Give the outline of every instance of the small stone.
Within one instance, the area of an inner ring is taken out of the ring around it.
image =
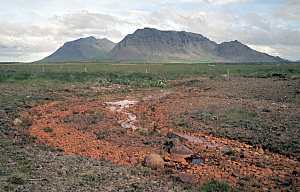
[[[144,166],[148,167],[152,169],[159,169],[164,168],[164,165],[165,163],[161,156],[157,154],[151,153],[153,154],[147,155],[145,156],[144,161]]]
[[[240,152],[240,158],[245,158],[245,152],[246,151],[242,150]]]
[[[190,174],[186,173],[180,173],[178,177],[179,177],[180,181],[184,183],[192,184],[196,183],[196,180],[194,176]]]
[[[263,112],[267,113],[271,112],[271,110],[267,108],[263,108],[262,111]]]
[[[191,163],[195,165],[199,165],[204,163],[204,159],[200,156],[198,155],[194,155],[193,157],[192,155],[192,159]]]
[[[170,155],[169,154],[165,154],[164,159],[166,161],[170,161],[171,159]]]
[[[199,154],[195,154],[187,158],[184,159],[191,164],[195,165],[199,165],[204,164],[205,161],[203,157],[202,158]]]
[[[13,124],[16,126],[20,126],[23,122],[21,119],[17,118],[13,121]]]
[[[258,148],[258,153],[263,154],[264,154],[264,150],[262,148]]]
[[[223,148],[222,151],[224,155],[230,156],[234,156],[235,154],[235,152],[231,147],[227,146]]]

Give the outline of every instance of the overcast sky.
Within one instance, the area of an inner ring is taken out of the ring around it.
[[[182,30],[199,33],[219,43],[223,41],[238,40],[258,50],[293,60],[300,60],[300,0],[144,0],[50,0],[0,0],[1,4],[0,11],[0,61],[35,61],[48,55],[61,46],[64,42],[87,36],[94,36],[98,38],[106,37],[115,42],[120,41],[127,33],[133,33],[137,28],[152,27],[165,30]]]

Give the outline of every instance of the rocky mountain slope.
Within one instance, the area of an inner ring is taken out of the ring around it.
[[[237,41],[227,42],[219,44],[199,34],[181,31],[162,31],[150,28],[144,28],[136,31],[132,34],[127,35],[122,41],[118,43],[110,53],[110,57],[115,60],[124,61],[138,60],[163,61],[175,61],[179,60],[188,61],[200,61],[223,62],[283,62],[284,60],[280,58],[256,51]]]
[[[110,57],[116,60],[150,60],[154,61],[169,60],[196,60],[200,59],[205,60],[209,60],[213,59],[217,60],[218,58],[214,53],[214,51],[217,47],[217,43],[214,42],[199,34],[185,32],[169,31],[162,31],[154,29],[148,28],[143,29],[138,29],[135,33],[128,35],[119,43],[118,43],[110,53]]]
[[[235,41],[225,42],[222,43],[218,45],[216,50],[216,54],[224,59],[224,61],[237,62],[252,62],[256,63],[259,62],[284,62],[286,61],[280,58],[281,57],[276,57],[269,55],[268,54],[256,51],[236,40]]]
[[[41,60],[41,62],[46,62],[50,63],[55,62],[62,62],[81,61],[98,60],[102,59],[106,59],[108,53],[114,46],[116,44],[105,38],[103,39],[96,39],[96,38],[91,36],[91,37],[76,39],[78,40],[68,42],[66,43],[51,55]]]

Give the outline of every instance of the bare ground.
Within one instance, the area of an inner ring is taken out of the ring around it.
[[[99,87],[92,85],[67,87],[60,90],[31,91],[32,96],[21,99],[21,104],[3,110],[2,127],[3,127],[1,144],[2,148],[1,171],[2,190],[37,191],[138,191],[168,191],[199,190],[199,186],[210,180],[225,181],[235,188],[244,191],[299,191],[300,125],[299,96],[300,80],[269,78],[234,78],[228,81],[221,79],[198,78],[172,82],[172,87],[168,89],[130,89],[115,85],[108,87]],[[199,163],[193,163],[193,159],[175,158],[165,147],[171,133],[179,138],[182,145],[192,150],[194,156],[198,156]],[[154,171],[142,166],[144,155],[154,152],[160,154],[166,162],[164,170]],[[121,101],[138,101],[121,110],[113,110],[106,102]],[[136,116],[136,121],[128,123],[137,127],[136,131],[122,127],[129,117],[129,113]],[[21,115],[22,124],[13,127],[12,122],[17,114]],[[32,103],[38,99],[27,99],[37,97],[44,102]],[[3,87],[8,92],[12,90],[8,87]],[[15,171],[19,165],[21,170]]]

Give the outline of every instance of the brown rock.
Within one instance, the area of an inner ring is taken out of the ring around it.
[[[180,145],[173,147],[170,151],[171,154],[174,154],[182,156],[184,158],[191,157],[189,156],[193,155],[193,151],[186,147],[187,146],[181,145]]]
[[[186,156],[178,154],[173,153],[173,154],[170,155],[171,161],[178,163],[180,163],[184,165],[188,165],[188,164],[185,158],[186,158]]]
[[[194,176],[190,174],[186,173],[180,173],[178,177],[179,177],[180,181],[182,181],[184,183],[192,184],[196,183],[196,180]]]
[[[155,154],[151,153],[153,154],[147,155],[145,156],[144,161],[144,166],[148,167],[152,169],[159,169],[163,168],[165,163],[161,156],[157,154]]]
[[[262,148],[258,148],[258,153],[263,154],[264,154],[264,150]]]

